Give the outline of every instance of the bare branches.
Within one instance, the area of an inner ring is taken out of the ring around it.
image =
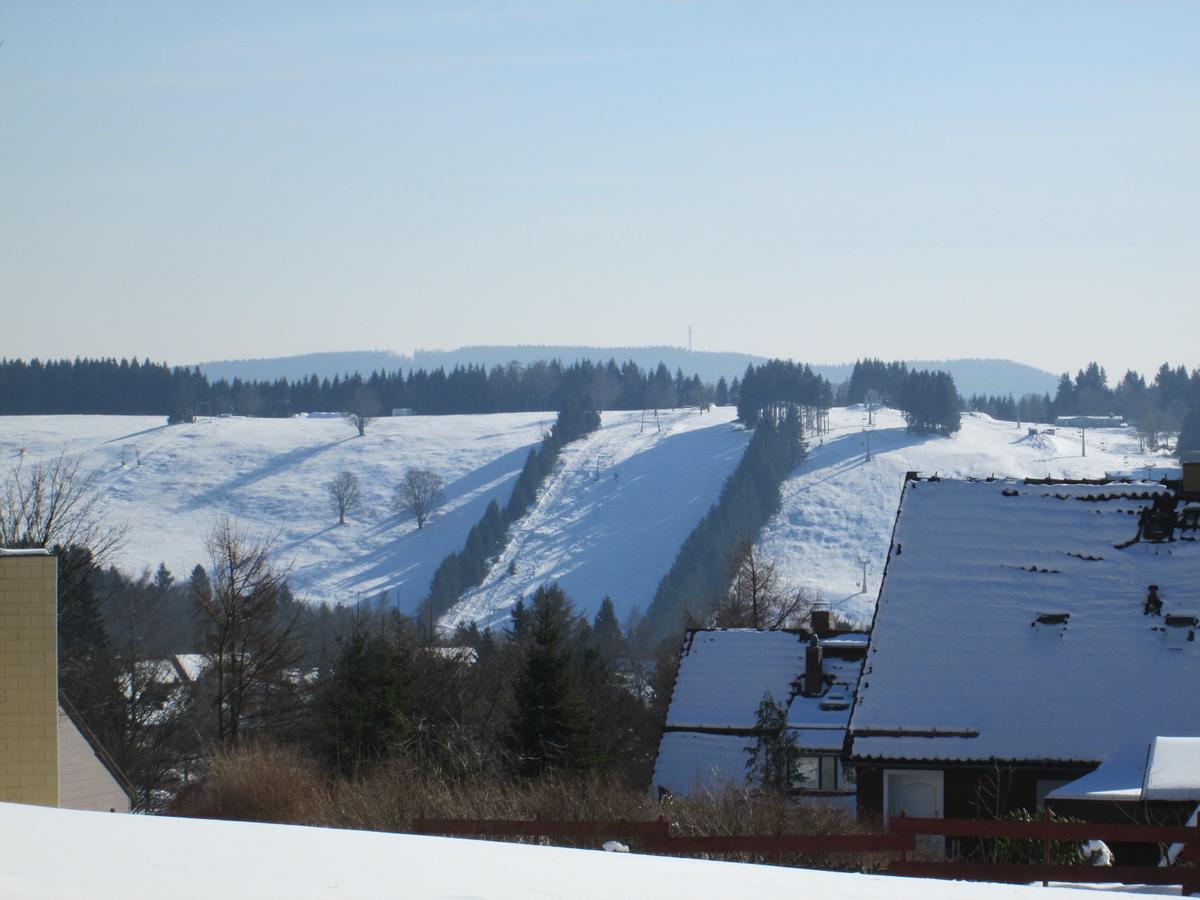
[[[423,528],[430,515],[444,500],[443,481],[440,475],[428,469],[408,468],[401,482],[395,488],[394,501],[398,511],[410,513],[416,520],[418,529]]]
[[[816,603],[816,598],[806,591],[788,584],[778,572],[775,562],[764,558],[756,551],[752,542],[746,539],[739,547],[730,567],[730,587],[727,595],[716,609],[714,624],[718,627],[743,627],[772,630],[798,625],[807,619]]]
[[[22,459],[15,465],[0,497],[0,547],[30,547],[77,546],[89,548],[94,560],[100,562],[120,545],[128,528],[102,523],[101,497],[95,481],[95,475],[81,472],[79,458],[66,457],[65,452],[48,462],[40,462],[26,468]]]
[[[301,652],[297,631],[298,611],[287,609],[286,571],[274,568],[275,538],[250,538],[226,517],[219,521],[205,542],[211,559],[210,582],[206,588],[192,591],[198,615],[206,627],[206,651],[216,696],[218,738],[224,746],[237,746],[242,725],[251,714],[263,717],[272,689],[282,684],[299,663]]]
[[[355,511],[361,504],[361,490],[359,480],[355,474],[348,471],[342,471],[333,477],[327,485],[334,508],[339,517],[338,525],[344,525],[346,513]]]
[[[350,424],[356,428],[359,436],[364,436],[366,428],[374,420],[380,409],[380,403],[374,392],[365,387],[359,387],[352,394],[343,415]]]

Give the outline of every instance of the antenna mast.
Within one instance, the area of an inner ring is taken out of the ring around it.
[[[691,353],[693,349],[693,328],[689,323],[688,330],[688,352]]]

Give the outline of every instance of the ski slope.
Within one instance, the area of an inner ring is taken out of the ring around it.
[[[416,609],[440,560],[458,550],[492,498],[504,504],[527,454],[554,420],[551,413],[379,418],[361,439],[341,418],[316,416],[287,419],[215,418],[167,428],[160,417],[76,416],[0,417],[0,466],[48,459],[65,450],[95,475],[109,521],[128,524],[128,538],[113,562],[133,574],[164,562],[180,578],[205,559],[204,538],[220,515],[229,514],[252,534],[278,534],[279,554],[297,594],[312,601],[347,602],[384,593],[402,610]],[[718,495],[741,456],[750,434],[733,423],[734,409],[720,407],[701,416],[695,409],[666,412],[643,427],[641,413],[605,412],[600,430],[567,447],[482,586],[466,595],[443,622],[450,626],[475,620],[485,625],[503,621],[515,601],[551,579],[559,581],[581,610],[593,614],[605,596],[612,596],[620,617],[647,606],[684,540]],[[783,507],[760,535],[759,547],[797,584],[816,590],[840,613],[863,621],[871,616],[905,471],[959,477],[1016,476],[1097,477],[1113,471],[1160,477],[1172,458],[1140,452],[1132,429],[1089,430],[1087,457],[1082,457],[1077,428],[1028,437],[1026,427],[965,414],[961,432],[950,438],[907,435],[899,412],[879,409],[871,438],[872,459],[865,460],[864,409],[839,407],[831,412],[832,432],[811,443],[809,458],[783,483]],[[392,487],[410,464],[439,471],[446,483],[446,502],[422,531],[391,506]],[[338,527],[325,485],[341,469],[358,473],[364,493],[362,509]],[[859,588],[866,560],[866,591]]]
[[[582,612],[594,615],[606,595],[612,598],[618,617],[623,618],[636,609],[645,610],[685,539],[718,497],[724,481],[740,461],[750,433],[732,423],[737,411],[727,406],[700,415],[695,408],[661,413],[657,428],[653,419],[642,424],[642,413],[605,412],[600,430],[564,448],[556,469],[544,482],[536,506],[511,529],[509,543],[480,587],[468,593],[441,621],[446,628],[475,621],[482,627],[504,622],[513,604],[550,580],[557,581]]]
[[[447,554],[458,551],[492,499],[505,503],[528,452],[555,420],[552,413],[379,418],[362,438],[337,415],[273,419],[224,417],[165,427],[163,417],[83,416],[0,417],[0,464],[6,470],[24,457],[25,465],[63,453],[81,458],[81,470],[90,472],[103,495],[106,521],[128,525],[127,539],[112,561],[133,575],[164,562],[178,578],[185,578],[196,563],[208,564],[203,541],[221,515],[229,514],[251,535],[278,535],[278,562],[290,568],[290,582],[297,595],[313,601],[348,602],[385,592],[400,609],[413,610],[426,594],[434,569]],[[409,465],[433,469],[444,478],[446,501],[423,530],[417,530],[411,517],[394,512],[391,491]],[[342,469],[357,473],[363,490],[362,508],[339,527],[326,485]]]
[[[850,407],[831,410],[831,432],[809,443],[809,456],[782,485],[782,509],[761,532],[757,546],[791,583],[818,592],[838,614],[868,623],[873,611],[906,471],[960,478],[987,476],[1089,478],[1127,472],[1134,477],[1161,477],[1175,463],[1167,454],[1140,453],[1134,429],[1088,429],[1086,458],[1083,454],[1079,429],[1057,429],[1055,434],[1028,435],[1029,423],[1000,422],[981,414],[963,414],[961,432],[948,438],[907,434],[901,413],[889,409],[875,410],[875,424],[870,430],[871,460],[866,459],[865,408]],[[863,562],[866,566],[866,582],[863,588]]]

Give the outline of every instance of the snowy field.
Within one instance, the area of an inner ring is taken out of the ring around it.
[[[402,609],[413,610],[427,592],[434,569],[448,554],[459,551],[492,498],[504,505],[529,450],[553,423],[553,413],[380,418],[361,439],[341,418],[313,417],[286,419],[220,418],[167,427],[159,417],[74,416],[0,417],[0,459],[15,465],[24,447],[27,462],[50,459],[61,451],[82,457],[83,469],[95,472],[111,521],[129,524],[128,538],[114,561],[134,574],[163,562],[181,579],[206,558],[202,541],[220,515],[228,513],[253,534],[279,533],[280,559],[289,566],[295,592],[312,601],[350,601],[384,592]],[[663,413],[660,428],[641,424],[641,413],[607,412],[599,431],[563,450],[558,470],[546,479],[537,506],[514,529],[509,548],[484,589],[470,598],[472,610],[500,619],[518,594],[528,594],[547,579],[558,577],[586,611],[594,613],[606,593],[627,608],[645,607],[687,534],[710,506],[744,449],[748,433],[732,425],[732,408],[701,415],[693,410]],[[423,529],[391,507],[391,490],[407,466],[431,467],[445,478],[446,503]],[[363,508],[338,527],[325,486],[342,469],[358,473],[364,491]],[[516,578],[505,575],[512,558],[519,568]]]
[[[69,811],[0,803],[0,833],[4,862],[0,869],[0,897],[27,900],[88,897],[97,900],[136,897],[206,898],[219,897],[289,898],[534,898],[686,898],[693,899],[820,897],[824,900],[951,900],[1020,900],[1080,900],[1078,890],[909,879],[430,837],[257,824]]]
[[[413,609],[426,594],[434,569],[446,555],[461,549],[468,532],[493,498],[504,504],[529,450],[553,422],[553,413],[383,418],[371,423],[362,439],[340,416],[283,419],[219,418],[166,427],[162,417],[80,416],[0,417],[0,461],[13,466],[25,447],[27,461],[46,460],[64,451],[82,457],[82,469],[94,472],[111,521],[129,524],[128,538],[114,562],[134,574],[163,562],[182,579],[198,561],[207,565],[203,542],[220,515],[228,514],[254,535],[279,534],[280,561],[291,567],[291,584],[299,596],[322,601],[351,601],[386,590],[402,609]],[[392,508],[392,488],[409,465],[434,469],[444,478],[446,502],[422,531]],[[363,507],[339,528],[326,487],[331,478],[342,469],[357,473],[363,489]]]
[[[164,561],[179,578],[204,559],[203,538],[221,514],[233,515],[251,533],[279,533],[280,552],[297,593],[313,601],[350,601],[384,592],[402,609],[411,610],[425,596],[434,569],[447,554],[457,551],[491,499],[504,504],[527,453],[554,420],[551,413],[379,418],[361,440],[341,418],[248,419],[221,418],[165,428],[160,417],[72,416],[0,417],[0,461],[45,460],[65,449],[94,471],[112,520],[129,524],[128,538],[115,562],[134,573]],[[687,409],[663,414],[660,429],[641,425],[641,413],[607,412],[601,430],[566,448],[529,515],[515,526],[508,546],[482,587],[468,594],[447,621],[502,621],[514,601],[556,578],[584,611],[593,614],[604,596],[612,596],[620,617],[647,605],[683,541],[712,503],[743,452],[749,434],[733,423],[733,408],[720,408],[704,415]],[[1081,457],[1078,429],[1028,437],[1026,427],[965,414],[962,431],[951,438],[909,436],[899,412],[881,410],[871,437],[872,459],[865,461],[864,410],[848,407],[831,411],[832,433],[811,445],[809,458],[783,485],[783,509],[765,529],[759,544],[792,581],[818,590],[839,612],[865,621],[871,615],[905,471],[951,476],[1100,476],[1108,472],[1161,473],[1171,458],[1139,453],[1132,429],[1091,430],[1087,458]],[[391,488],[410,464],[432,468],[445,478],[447,503],[422,531],[391,507]],[[364,507],[339,528],[325,485],[340,470],[356,471],[364,488]],[[866,591],[860,589],[863,559],[867,561]]]
[[[606,595],[612,598],[619,619],[638,609],[644,612],[685,539],[717,498],[725,480],[739,462],[751,433],[732,423],[737,411],[727,406],[701,415],[694,409],[661,413],[659,429],[651,420],[643,426],[641,413],[605,412],[602,429],[563,449],[558,470],[544,482],[537,506],[512,529],[509,544],[481,587],[467,594],[443,621],[448,627],[475,620],[486,626],[504,621],[514,603],[548,581],[556,580],[581,610],[593,615]]]
[[[906,471],[956,478],[1000,476],[1023,477],[1102,477],[1109,473],[1125,473],[1144,479],[1149,465],[1156,479],[1175,463],[1170,456],[1140,453],[1133,428],[1088,430],[1086,457],[1082,456],[1079,429],[1057,429],[1057,433],[1028,436],[1028,423],[999,422],[981,414],[963,414],[961,432],[949,438],[906,434],[903,417],[896,410],[877,410],[870,436],[871,460],[866,460],[865,409],[850,407],[831,410],[832,432],[811,443],[809,457],[782,485],[782,509],[762,532],[757,547],[778,563],[788,581],[818,591],[837,613],[867,623],[873,611]],[[867,561],[865,591],[862,586],[863,561]]]

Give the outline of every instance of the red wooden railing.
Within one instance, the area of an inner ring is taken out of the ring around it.
[[[784,853],[813,854],[867,853],[900,854],[887,866],[888,875],[1022,883],[1055,881],[1083,883],[1182,884],[1184,896],[1200,892],[1200,869],[1187,864],[1168,867],[1059,865],[1049,864],[1051,841],[1081,842],[1094,839],[1112,843],[1184,844],[1183,858],[1200,848],[1200,827],[914,818],[891,818],[888,833],[820,835],[756,834],[750,835],[672,835],[665,818],[649,821],[607,820],[474,820],[419,817],[413,821],[413,833],[433,835],[631,840],[644,852],[669,855],[716,855],[739,854],[772,855],[780,862]],[[918,849],[916,838],[920,836],[1027,839],[1044,841],[1044,861],[1040,864],[997,864],[912,860],[907,857]]]
[[[906,855],[888,866],[888,873],[905,876],[1024,883],[1042,881],[1171,885],[1181,884],[1184,897],[1200,891],[1200,869],[1188,864],[1167,867],[1145,866],[1121,866],[1054,865],[1049,862],[1051,841],[1080,842],[1090,840],[1119,843],[1183,844],[1182,858],[1200,848],[1200,827],[1017,821],[910,818],[901,816],[890,820],[888,833],[915,837],[919,835],[948,837],[1030,839],[1043,841],[1043,862],[1039,864],[1001,864],[908,860]]]

